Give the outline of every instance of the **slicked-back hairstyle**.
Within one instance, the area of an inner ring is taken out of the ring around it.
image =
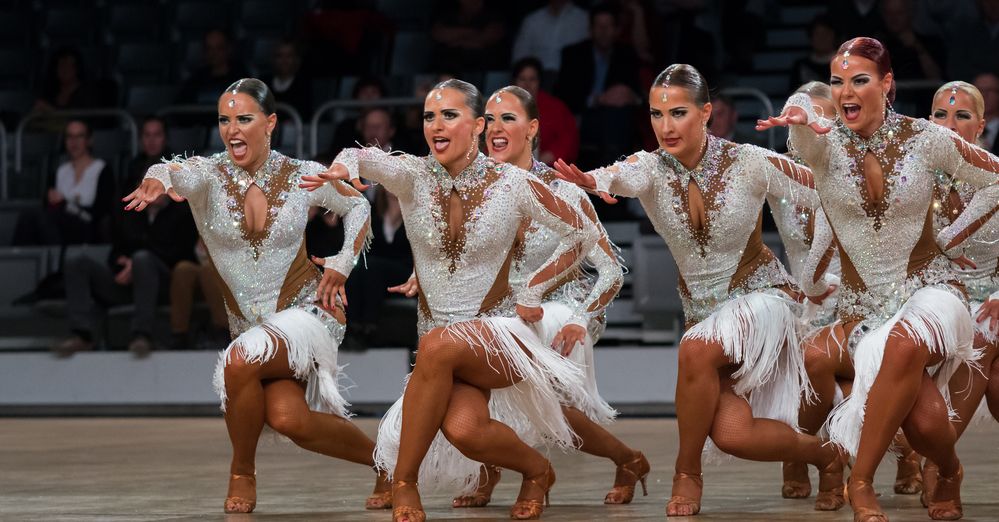
[[[961,91],[967,94],[972,98],[975,111],[979,118],[984,118],[984,99],[979,89],[970,83],[962,81],[952,81],[944,84],[935,92],[934,99],[943,92],[950,91],[954,89]]]
[[[708,85],[702,74],[693,66],[686,64],[672,64],[658,74],[654,82],[652,87],[662,87],[665,83],[672,87],[679,87],[684,89],[690,98],[700,108],[711,101],[711,97]]]
[[[276,113],[276,102],[272,92],[265,82],[255,78],[245,78],[236,81],[229,86],[222,95],[233,92],[246,94],[255,100],[262,111],[269,116]]]
[[[443,81],[436,84],[431,91],[439,89],[453,89],[462,93],[464,97],[465,105],[471,109],[475,118],[484,117],[484,100],[480,91],[472,84],[456,78],[452,78]]]
[[[539,112],[535,98],[526,90],[518,86],[513,85],[509,85],[496,90],[490,97],[490,99],[500,95],[509,94],[517,98],[525,112],[527,116],[528,120],[535,120],[539,119]],[[532,149],[536,149],[539,141],[539,136],[536,134],[532,140]]]
[[[836,52],[837,58],[843,55],[846,51],[850,51],[850,56],[858,56],[873,61],[876,65],[878,73],[883,79],[888,73],[893,73],[889,51],[880,41],[874,38],[866,37],[857,37],[843,43]],[[889,103],[894,102],[896,93],[896,85],[893,77],[887,97]],[[833,68],[838,67],[837,63],[832,63]]]

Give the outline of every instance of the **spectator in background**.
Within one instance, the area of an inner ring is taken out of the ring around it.
[[[751,144],[761,146],[766,146],[766,134],[758,132],[741,132],[737,126],[739,115],[735,103],[729,96],[719,94],[712,97],[711,102],[712,108],[711,117],[708,124],[711,135],[739,144]]]
[[[829,0],[827,11],[830,20],[837,34],[837,41],[841,42],[859,36],[869,36],[884,33],[884,27],[879,4],[880,0]]]
[[[673,63],[680,63],[692,65],[710,82],[714,83],[717,76],[717,47],[714,35],[698,26],[698,14],[706,8],[704,0],[671,0],[664,8],[664,14],[659,20],[652,49],[657,55],[658,65],[654,67],[653,77],[660,70]],[[650,136],[654,144],[654,136]]]
[[[215,349],[223,349],[229,342],[228,318],[219,281],[220,277],[209,257],[204,243],[198,238],[195,249],[195,261],[184,259],[175,263],[170,276],[170,323],[172,335],[172,349],[177,350],[189,349],[194,343],[195,339],[190,327],[196,295],[200,293],[209,308],[211,322],[208,342]]]
[[[931,36],[916,33],[913,24],[915,5],[914,0],[880,0],[880,8],[885,30],[881,35],[875,35],[890,51],[893,74],[896,80],[930,79],[941,81],[943,70],[942,65],[945,58],[945,47],[942,41]]]
[[[140,133],[140,153],[129,162],[124,184],[122,188],[130,191],[138,185],[148,168],[171,154],[166,150],[167,136],[166,125],[163,119],[156,117],[150,117],[143,121]]]
[[[638,59],[633,49],[618,42],[619,29],[617,12],[608,4],[601,4],[590,10],[590,39],[565,48],[562,53],[561,65],[554,93],[566,103],[573,112],[578,114],[589,108],[601,106],[622,107],[639,103],[638,92]]]
[[[355,146],[362,139],[360,125],[360,121],[366,109],[363,109],[341,120],[335,129],[332,143],[328,152],[331,156],[330,161],[344,148]],[[385,97],[387,92],[384,84],[380,78],[373,76],[359,77],[352,90],[352,99],[358,101],[374,101]]]
[[[541,89],[542,63],[534,57],[527,57],[518,61],[513,67],[513,80],[514,84],[528,91],[534,98],[538,107],[540,125],[537,158],[551,166],[557,158],[571,163],[577,160],[579,149],[579,135],[575,119],[568,107],[559,99]]]
[[[948,78],[954,80],[974,78],[977,74],[999,71],[999,0],[976,0],[977,9],[966,11],[963,16],[956,16],[947,26],[946,30]]]
[[[789,84],[789,91],[793,91],[801,85],[814,81],[820,81],[824,83],[829,81],[829,65],[834,56],[839,44],[836,38],[836,33],[828,17],[823,14],[815,17],[809,25],[808,33],[810,44],[810,52],[808,56],[798,59],[792,67],[791,76]]]
[[[109,236],[108,216],[116,203],[114,199],[116,194],[114,174],[103,159],[96,158],[92,155],[91,130],[88,124],[79,120],[72,120],[65,125],[64,138],[65,150],[69,160],[59,166],[49,185],[43,207],[26,210],[20,215],[15,229],[13,245],[63,245],[106,241]]]
[[[392,114],[388,109],[377,107],[367,111],[362,117],[359,123],[361,131],[361,138],[360,143],[370,146],[376,146],[386,151],[391,151],[396,149],[394,139],[396,135],[396,127]]]
[[[527,57],[534,57],[541,62],[543,70],[557,72],[561,65],[561,53],[565,47],[581,42],[587,38],[589,29],[589,18],[586,11],[573,4],[570,0],[549,0],[545,6],[530,13],[524,18],[514,44],[512,59],[517,62]]]
[[[376,331],[382,304],[391,295],[386,288],[406,281],[413,272],[412,252],[406,235],[398,199],[381,186],[377,186],[371,221],[371,228],[373,235],[372,247],[366,258],[365,267],[359,267],[353,272],[346,285],[348,299],[347,318],[348,328],[355,340],[366,346],[370,344],[372,336]]]
[[[264,79],[273,93],[277,102],[289,104],[297,110],[304,120],[311,115],[312,105],[311,83],[301,72],[302,57],[296,44],[292,39],[285,39],[274,49],[273,64],[273,74],[268,78]]]
[[[96,94],[92,85],[85,80],[82,54],[77,49],[70,47],[63,47],[56,51],[50,60],[48,69],[43,81],[42,86],[35,103],[35,110],[79,109],[93,107],[96,101]]]
[[[446,69],[464,71],[492,70],[506,67],[508,54],[503,44],[506,33],[502,15],[487,8],[485,0],[457,0],[448,4],[436,13],[435,22],[431,30],[431,37],[435,44],[433,64],[438,71]]]
[[[197,234],[193,218],[187,204],[174,202],[165,194],[146,209],[146,214],[127,212],[120,207],[115,211],[111,251],[105,264],[83,253],[68,256],[64,271],[68,314],[73,335],[53,347],[59,355],[70,355],[76,351],[92,349],[100,315],[97,309],[132,302],[135,306],[128,349],[140,357],[147,355],[154,347],[151,339],[157,306],[160,302],[161,290],[167,289],[171,270],[182,260],[194,260],[194,248]],[[129,193],[141,181],[141,177],[130,179],[122,195]]]
[[[985,126],[981,138],[983,148],[999,155],[999,74],[988,72],[977,75],[973,83],[983,96],[984,102],[984,114]]]
[[[246,69],[233,56],[229,37],[224,31],[217,29],[207,31],[203,39],[202,57],[203,65],[193,70],[181,87],[177,101],[181,103],[202,104],[215,104],[218,98],[218,94],[235,81],[248,76]]]

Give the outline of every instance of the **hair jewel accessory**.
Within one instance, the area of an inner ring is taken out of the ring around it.
[[[442,100],[442,96],[441,91],[440,89],[436,89],[434,95],[434,99],[438,101]]]
[[[951,105],[955,105],[956,101],[956,95],[958,90],[956,86],[955,86],[951,88],[951,95],[949,99],[949,104]]]
[[[230,93],[233,97],[227,103],[228,107],[233,108],[235,105],[235,100],[234,96],[238,94],[238,90],[243,82],[245,81],[245,78],[237,81],[234,85]]]
[[[494,102],[497,103],[501,103],[502,101],[501,95],[497,94],[494,97]]]
[[[841,64],[841,68],[844,70],[848,69],[849,65],[849,61],[848,60],[851,54],[852,47],[857,42],[854,39],[847,48],[843,54],[844,58]]]
[[[664,89],[660,100],[664,103],[668,101],[668,96],[666,91],[669,87],[671,77],[673,70],[667,73],[662,84],[663,89]]]

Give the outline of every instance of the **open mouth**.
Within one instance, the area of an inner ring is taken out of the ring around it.
[[[844,118],[848,121],[856,121],[859,117],[861,108],[860,105],[850,103],[841,105],[841,111]]]
[[[664,138],[663,141],[664,146],[672,148],[672,147],[676,147],[680,142],[680,138]]]
[[[248,149],[247,145],[244,141],[240,140],[230,140],[229,143],[231,152],[234,159],[242,159],[247,155]]]
[[[494,152],[500,152],[504,150],[508,147],[508,142],[507,138],[499,137],[491,139],[491,145]]]
[[[450,140],[446,138],[440,137],[436,137],[432,140],[434,151],[438,153],[443,153],[447,149],[450,144]]]

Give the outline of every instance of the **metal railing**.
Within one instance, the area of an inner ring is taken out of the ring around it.
[[[6,129],[2,122],[0,122],[0,200],[5,201],[8,199],[8,178],[7,133]]]
[[[124,109],[102,109],[59,110],[46,112],[36,112],[26,115],[18,124],[15,134],[15,172],[21,172],[23,159],[23,135],[28,124],[36,120],[55,119],[114,117],[123,122],[131,137],[130,146],[132,157],[138,154],[138,127],[133,117]],[[5,178],[3,188],[5,196],[7,188]]]
[[[722,89],[720,93],[731,98],[750,98],[754,99],[762,104],[766,113],[760,116],[767,117],[775,114],[773,105],[768,97],[760,90],[753,88],[746,88],[737,87]],[[776,142],[776,130],[772,128],[767,131],[768,148],[773,150]]]
[[[296,109],[290,105],[285,103],[276,103],[275,108],[277,113],[287,116],[293,124],[295,142],[295,157],[299,159],[303,159],[304,146],[304,126],[302,118]],[[218,109],[216,105],[203,105],[170,105],[162,108],[155,113],[159,117],[164,117],[182,115],[218,115]]]
[[[310,157],[314,157],[319,153],[318,146],[318,134],[319,122],[326,113],[336,110],[343,109],[356,109],[376,107],[399,107],[422,106],[424,102],[423,98],[386,98],[374,100],[331,100],[321,105],[314,110],[310,125]]]

